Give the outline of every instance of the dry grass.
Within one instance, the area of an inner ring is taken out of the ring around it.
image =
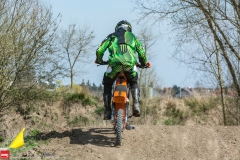
[[[12,137],[11,133],[20,131],[23,126],[29,129],[39,129],[41,132],[46,131],[64,128],[91,126],[105,126],[111,124],[103,120],[103,103],[101,98],[91,95],[91,92],[85,92],[87,93],[82,99],[81,93],[74,93],[70,94],[71,98],[67,99],[72,103],[64,103],[64,99],[53,102],[50,106],[46,103],[32,103],[18,108],[17,113],[15,109],[3,116],[0,121],[0,137],[2,141],[8,137]],[[130,123],[137,125],[137,124],[154,125],[194,125],[198,124],[205,125],[217,125],[221,124],[222,118],[218,100],[213,98],[173,99],[167,99],[156,98],[152,99],[141,99],[141,117],[128,119]],[[86,103],[83,105],[84,99]]]

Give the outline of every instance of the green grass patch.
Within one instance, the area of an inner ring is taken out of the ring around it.
[[[86,97],[87,96],[83,93],[70,93],[66,94],[66,95],[64,99],[65,102],[78,102],[84,100]]]
[[[11,91],[13,96],[15,96],[13,97],[17,99],[15,100],[22,100],[26,102],[33,100],[51,101],[55,101],[60,100],[58,99],[62,96],[57,92],[51,91],[49,91],[45,89],[29,89],[21,88],[19,89],[15,89]]]
[[[104,112],[104,107],[96,107],[95,111],[93,112],[96,114],[101,116]]]
[[[5,137],[1,135],[0,136],[0,142],[3,142],[5,139]]]
[[[75,126],[80,126],[78,125],[83,126],[84,126],[88,125],[90,121],[88,117],[83,116],[79,115],[81,116],[75,116],[71,121],[69,117],[67,119],[66,117],[68,125]]]
[[[167,118],[169,119],[164,120],[164,125],[168,125],[166,126],[172,125],[176,125],[177,124],[176,120],[172,118]]]
[[[40,140],[39,136],[40,132],[38,129],[34,129],[32,130],[25,136],[24,137],[24,146],[23,146],[19,148],[11,148],[9,149],[11,154],[11,157],[20,157],[22,153],[26,152],[33,149],[38,146],[41,145],[50,143],[48,142],[50,141],[46,141]],[[13,140],[13,139],[11,140],[6,141],[8,140],[3,141],[6,143],[0,143],[0,148],[8,148],[12,142]],[[23,159],[24,159],[24,157],[20,158]]]
[[[217,98],[201,99],[201,100],[194,98],[186,98],[188,99],[184,99],[184,103],[187,107],[188,106],[192,113],[192,116],[196,115],[199,116],[206,113],[209,110],[215,107],[219,103],[219,99]]]
[[[90,105],[91,106],[95,105],[96,107],[97,104],[94,100],[88,97],[86,98],[82,101],[82,105],[85,106]]]
[[[183,110],[178,109],[176,103],[171,101],[167,103],[166,109],[164,113],[164,115],[168,117],[164,122],[165,125],[177,125],[182,124],[180,125],[184,124],[185,121],[189,116],[188,112]]]
[[[95,106],[93,105],[97,106],[97,102],[94,99],[87,95],[83,93],[69,93],[65,95],[64,98],[64,102],[65,104],[76,103],[82,103],[83,106],[88,106],[86,105]]]

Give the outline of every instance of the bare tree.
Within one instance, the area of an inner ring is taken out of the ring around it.
[[[140,90],[143,96],[144,97],[146,98],[149,93],[149,88],[153,88],[154,85],[157,86],[159,81],[157,77],[157,74],[154,68],[155,67],[148,69],[140,69],[139,73],[139,77],[138,82]],[[151,51],[152,46],[153,47],[157,40],[159,36],[159,34],[153,34],[151,27],[145,26],[140,30],[138,38],[140,39],[144,46],[148,60],[149,61],[151,62],[154,58],[155,57],[155,53]]]
[[[177,59],[198,71],[204,72],[215,79],[215,86],[220,86],[221,90],[221,94],[223,97],[223,88],[229,87],[231,84],[238,93],[238,100],[240,96],[239,75],[239,63],[240,57],[239,52],[239,27],[240,29],[239,20],[240,16],[239,2],[232,0],[226,0],[222,1],[218,0],[183,0],[179,1],[169,0],[158,1],[148,0],[144,1],[140,0],[134,0],[136,7],[140,12],[140,22],[143,19],[150,19],[155,23],[167,18],[171,22],[173,29],[177,36],[175,41],[176,47],[176,51],[174,55]],[[233,113],[237,110],[233,110],[233,112],[228,112],[238,120],[239,122],[240,116]],[[225,114],[224,101],[222,101],[223,109],[223,114]],[[224,124],[226,124],[226,120],[223,116]],[[239,111],[239,105],[237,108]]]
[[[92,47],[92,42],[94,38],[93,30],[92,32],[88,26],[79,27],[77,28],[76,24],[72,24],[68,26],[68,29],[62,30],[60,33],[59,38],[58,38],[61,50],[60,52],[60,56],[62,59],[66,64],[66,73],[69,78],[70,76],[71,84],[71,89],[72,89],[74,81],[74,76],[78,73],[82,74],[86,73],[86,71],[84,67],[89,61],[89,59],[91,55],[93,46]]]
[[[55,46],[54,42],[55,36],[55,32],[58,25],[58,18],[54,19],[51,12],[51,8],[37,0],[23,0],[19,1],[11,0],[1,0],[0,5],[0,13],[1,17],[0,24],[0,65],[1,63],[0,72],[0,110],[2,111],[8,107],[23,99],[24,95],[40,82],[49,78],[54,78],[57,74],[58,63],[51,58],[54,56]],[[24,79],[28,79],[27,83],[23,83]],[[25,78],[31,75],[32,79]]]

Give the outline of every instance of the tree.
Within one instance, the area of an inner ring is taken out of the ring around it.
[[[157,73],[154,68],[153,66],[152,68],[144,69],[140,69],[139,72],[139,77],[138,82],[140,90],[140,92],[145,98],[150,94],[149,91],[150,87],[152,88],[158,86],[159,79],[157,77]],[[153,34],[152,29],[151,31],[150,27],[145,26],[140,30],[138,38],[141,40],[144,46],[144,48],[146,52],[147,59],[151,62],[155,56],[154,53],[155,52],[151,52],[151,48],[156,42],[159,36],[160,35]]]
[[[93,81],[93,83],[91,89],[94,91],[98,90],[97,89],[97,87]]]
[[[57,77],[59,69],[58,61],[52,57],[55,57],[55,32],[58,26],[58,17],[54,19],[51,12],[51,8],[46,6],[39,0],[23,0],[19,1],[11,0],[0,0],[0,14],[1,18],[0,23],[0,65],[1,63],[0,72],[0,111],[2,111],[10,106],[20,102],[27,93],[42,81],[50,78]],[[24,81],[25,85],[21,85]]]
[[[102,91],[103,87],[101,83],[98,88],[99,91]]]
[[[83,78],[81,85],[80,83],[81,86],[85,86],[85,82]]]
[[[90,90],[91,86],[90,81],[88,80],[86,85]]]
[[[181,88],[176,85],[173,85],[171,92],[173,92],[171,94],[173,95],[180,91]]]
[[[60,56],[65,63],[66,61],[66,75],[71,78],[70,79],[71,83],[70,88],[72,89],[74,81],[74,77],[77,73],[81,74],[81,75],[85,73],[86,71],[84,67],[87,62],[89,62],[89,59],[92,52],[92,42],[94,38],[93,31],[90,31],[90,29],[88,26],[78,27],[77,28],[76,24],[72,24],[68,26],[68,29],[61,30],[58,40],[60,45],[61,50],[60,51]]]
[[[238,95],[237,101],[239,101],[240,95],[240,71],[240,67],[239,63],[240,57],[239,51],[240,41],[240,36],[239,32],[240,24],[239,22],[240,16],[239,2],[232,0],[191,0],[177,1],[173,0],[153,1],[149,0],[145,1],[139,0],[134,0],[136,6],[139,10],[141,15],[140,19],[150,19],[155,23],[159,22],[164,19],[167,19],[172,24],[173,30],[176,34],[176,51],[174,55],[175,58],[189,66],[200,73],[205,75],[205,80],[210,80],[216,86],[221,88],[221,94],[224,125],[226,122],[225,110],[228,110],[229,114],[236,119],[238,124],[240,121],[240,104],[230,114],[230,109],[226,109],[224,99],[223,88],[227,87],[233,84],[235,90],[237,91]]]

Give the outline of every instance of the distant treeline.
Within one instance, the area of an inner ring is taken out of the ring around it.
[[[84,86],[88,88],[89,90],[94,91],[102,91],[103,87],[102,83],[101,85],[100,83],[98,87],[94,82],[92,84],[88,79],[86,83],[84,79],[83,79],[81,84],[80,85],[80,86]]]

